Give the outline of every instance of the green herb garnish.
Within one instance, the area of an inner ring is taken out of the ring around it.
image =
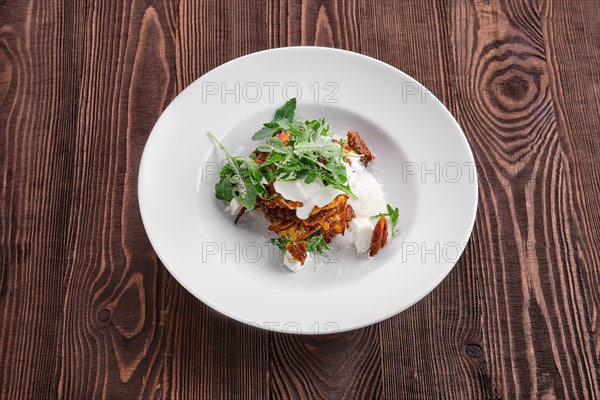
[[[345,161],[346,155],[343,151],[347,143],[335,140],[324,119],[305,121],[295,118],[296,99],[293,98],[276,111],[273,121],[264,124],[263,128],[254,134],[252,140],[261,140],[266,139],[266,143],[257,147],[258,151],[268,153],[266,160],[261,166],[261,170],[267,168],[273,170],[269,172],[262,172],[273,180],[294,181],[300,180],[310,183],[319,180],[325,185],[333,187],[356,199],[356,196],[352,193],[347,179]],[[276,135],[289,130],[290,137],[286,146]]]
[[[320,233],[315,233],[305,240],[308,242],[307,247],[307,251],[320,254],[325,254],[326,251],[330,249],[322,234]]]
[[[258,131],[252,136],[252,140],[260,140],[265,139],[271,137],[276,133],[282,129],[288,129],[283,127],[289,123],[293,122],[296,106],[296,99],[292,98],[287,102],[279,109],[276,112],[273,120],[264,124],[262,129]]]
[[[293,242],[287,237],[280,237],[276,238],[272,238],[271,241],[272,244],[277,247],[281,250],[286,250],[286,245]]]
[[[388,204],[387,205],[387,213],[381,213],[374,216],[372,217],[375,218],[379,218],[383,216],[388,217],[389,217],[391,222],[392,228],[392,236],[393,238],[400,232],[396,230],[396,225],[398,221],[399,217],[399,210],[396,206],[396,208],[392,208],[392,206]]]
[[[307,252],[323,254],[330,249],[322,234],[320,233],[314,233],[304,240],[307,241],[307,246],[306,248]],[[284,251],[286,250],[286,244],[294,243],[287,237],[280,237],[271,239],[272,244]]]
[[[297,103],[296,98],[293,98],[288,101],[279,109],[275,112],[274,120],[278,120],[291,121],[294,119],[296,104]]]
[[[234,196],[239,197],[240,203],[249,211],[256,207],[257,197],[268,198],[265,182],[269,184],[276,180],[285,181],[303,181],[309,184],[316,181],[339,190],[355,199],[356,197],[352,192],[347,178],[345,161],[346,157],[344,150],[347,142],[335,140],[324,119],[308,121],[295,118],[296,99],[292,98],[276,111],[273,120],[264,124],[262,128],[252,136],[252,140],[266,140],[256,148],[260,154],[254,153],[247,157],[231,156],[220,142],[210,132],[209,135],[225,154],[227,162],[219,173],[220,179],[215,186],[216,198],[230,202]],[[285,144],[276,134],[289,131],[289,138]],[[265,158],[260,163],[256,162],[257,157]]]
[[[208,134],[224,153],[226,157],[227,162],[219,172],[220,179],[215,186],[215,194],[218,199],[227,201],[231,201],[234,195],[238,197],[242,205],[249,211],[255,209],[257,195],[266,196],[267,193],[262,181],[263,177],[258,164],[252,159],[248,157],[231,156],[222,144],[209,132]]]

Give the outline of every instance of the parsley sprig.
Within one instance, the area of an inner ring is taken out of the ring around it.
[[[396,206],[394,209],[391,205],[387,204],[387,213],[381,213],[374,216],[373,217],[373,218],[377,217],[378,218],[383,217],[381,216],[389,217],[391,222],[392,228],[392,237],[394,238],[400,232],[396,230],[396,226],[398,222],[399,218],[399,210]]]

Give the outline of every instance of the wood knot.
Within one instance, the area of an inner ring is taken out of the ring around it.
[[[545,113],[550,105],[547,93],[549,89],[548,77],[544,72],[546,68],[546,60],[537,47],[525,38],[518,36],[507,36],[492,43],[482,49],[475,76],[476,83],[480,96],[474,99],[481,112],[497,127],[506,132],[517,132],[522,130],[533,120],[537,119],[541,114]]]
[[[98,314],[98,319],[103,322],[105,322],[109,319],[111,314],[109,310],[107,309],[102,309]]]
[[[143,275],[139,273],[134,273],[108,307],[114,314],[111,318],[117,331],[127,339],[131,339],[140,333],[144,327],[146,314],[146,295],[143,280]]]
[[[470,357],[477,358],[481,358],[483,355],[483,350],[480,345],[474,344],[470,344],[466,346],[466,352]]]
[[[527,94],[529,90],[529,83],[523,77],[519,76],[513,76],[499,83],[499,84],[502,95],[515,101],[520,101],[524,99]]]

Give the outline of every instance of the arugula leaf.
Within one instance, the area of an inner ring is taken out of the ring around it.
[[[217,199],[222,200],[229,202],[233,199],[233,190],[231,184],[227,176],[223,174],[220,179],[215,186],[215,195]]]
[[[395,229],[399,219],[399,210],[396,206],[394,209],[391,205],[387,204],[387,213],[381,213],[374,216],[372,217],[375,218],[379,218],[383,216],[388,217],[389,217],[391,222],[392,228],[392,238],[396,237],[396,235],[400,232]]]
[[[208,132],[208,134],[212,139],[224,153],[228,162],[226,166],[220,171],[221,177],[220,181],[215,185],[216,195],[218,199],[220,195],[224,199],[229,198],[229,190],[224,188],[226,184],[224,178],[229,179],[231,190],[231,196],[236,192],[241,204],[249,211],[253,210],[256,205],[257,190],[256,185],[257,176],[254,170],[254,177],[248,167],[251,163],[255,164],[255,162],[247,157],[243,158],[235,158],[231,156],[222,144],[217,140],[215,136]],[[246,166],[246,168],[241,167]]]
[[[313,152],[318,152],[320,157],[332,157],[336,156],[340,154],[340,146],[336,144],[326,140],[321,140],[317,141],[302,142],[298,143],[294,146],[294,152],[298,154],[302,153]]]
[[[271,137],[279,131],[289,129],[292,122],[293,122],[296,108],[296,98],[292,98],[276,111],[273,120],[264,124],[263,127],[252,136],[252,140],[260,140]]]
[[[280,139],[276,138],[269,138],[265,144],[258,147],[257,150],[263,152],[274,152],[282,154],[288,154],[292,152],[292,148],[283,145],[283,143]]]
[[[266,138],[271,137],[280,130],[280,126],[278,124],[272,123],[265,123],[262,128],[258,131],[252,136],[252,140],[261,140]]]
[[[283,106],[276,111],[275,115],[274,120],[289,120],[289,121],[293,120],[297,103],[296,98],[292,98],[286,102]]]
[[[248,173],[247,181],[254,187],[255,193],[255,198],[258,194],[258,196],[264,197],[268,194],[263,184],[264,175],[261,172],[258,164],[251,158],[248,157],[243,159],[243,161],[246,165]]]
[[[310,171],[309,172],[305,178],[305,183],[309,184],[314,182],[319,176],[319,173],[317,169],[314,169]]]

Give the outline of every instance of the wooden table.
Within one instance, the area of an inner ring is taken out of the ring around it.
[[[231,398],[465,399],[596,398],[600,395],[600,139],[600,4],[596,1],[341,0],[337,1],[126,1],[0,0],[0,152],[2,205],[0,223],[0,398],[28,399]],[[167,104],[185,87],[208,70],[241,55],[275,46],[316,45],[344,48],[372,56],[406,71],[433,91],[455,115],[473,148],[479,172],[479,210],[471,241],[454,270],[432,294],[399,316],[355,332],[317,337],[277,334],[247,326],[220,315],[193,297],[174,280],[158,260],[144,232],[138,210],[136,182],[140,157],[151,128]]]

